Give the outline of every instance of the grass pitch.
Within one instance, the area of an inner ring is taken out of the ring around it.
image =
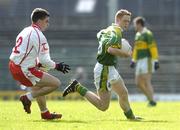
[[[32,107],[32,114],[27,114],[23,111],[21,103],[18,101],[0,101],[0,130],[180,130],[180,102],[158,102],[158,106],[153,108],[151,107],[147,107],[147,104],[144,102],[134,102],[130,104],[135,114],[140,116],[145,119],[141,121],[128,121],[123,114],[122,110],[120,109],[117,101],[112,101],[109,108],[106,112],[102,112],[98,110],[86,101],[72,101],[66,100],[68,101],[47,101],[50,110],[52,111],[59,112],[63,114],[63,118],[60,120],[55,120],[51,121],[41,120],[39,110],[36,102],[33,102]]]

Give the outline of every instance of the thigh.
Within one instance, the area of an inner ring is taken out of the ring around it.
[[[145,74],[141,74],[137,76],[136,75],[137,79],[141,80],[145,80],[143,81],[151,79],[151,74],[147,73]]]
[[[119,81],[113,84],[112,85],[112,90],[119,95],[123,95],[123,94],[128,92],[128,91],[123,80],[119,80]]]
[[[108,81],[110,84],[112,90],[113,88],[113,91],[117,91],[115,90],[119,88],[117,87],[124,87],[124,85],[125,87],[124,82],[122,78],[114,66],[111,66],[109,69],[109,76]]]
[[[144,81],[146,84],[147,85],[151,83],[151,73],[148,73],[143,75],[144,79]]]
[[[34,85],[36,86],[32,86],[31,89],[31,91],[39,91],[37,90],[41,89],[41,87]]]
[[[114,66],[110,66],[109,69],[108,78],[108,82],[111,84],[109,85],[116,84],[116,82],[120,82],[119,81],[123,83],[123,79],[122,78]]]
[[[137,85],[141,84],[145,85],[151,82],[151,74],[149,73],[145,73],[147,74],[141,74],[136,76],[136,84],[139,84]]]
[[[61,83],[59,79],[45,72],[44,72],[42,77],[40,81],[36,83],[38,84],[35,85],[35,87],[42,87],[49,86],[47,87],[54,86],[59,86]]]
[[[144,82],[144,78],[143,75],[145,74],[138,74],[140,75],[136,75],[135,79],[135,83],[138,85],[141,85],[139,84]]]

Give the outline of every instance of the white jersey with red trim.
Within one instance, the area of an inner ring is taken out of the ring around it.
[[[55,62],[52,60],[51,60],[49,52],[49,46],[46,38],[40,29],[37,25],[33,24],[34,25],[25,28],[19,33],[16,39],[16,45],[12,50],[12,52],[10,56],[10,60],[14,62],[17,65],[19,65],[24,68],[30,68],[35,67],[37,63],[36,59],[38,58],[40,63],[44,66],[50,69],[54,69],[55,67]]]

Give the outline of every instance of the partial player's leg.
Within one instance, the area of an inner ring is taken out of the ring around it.
[[[118,96],[120,106],[124,112],[124,113],[128,120],[129,119],[140,119],[139,117],[135,117],[135,115],[134,115],[129,103],[128,96],[128,91],[123,81],[124,80],[120,80],[112,84],[112,89]]]
[[[156,102],[154,100],[154,96],[153,98],[154,93],[153,88],[151,84],[151,74],[139,74],[141,75],[137,75],[136,78],[136,83],[137,85],[140,89],[146,96],[149,101],[149,105],[154,106],[156,105]]]
[[[111,92],[110,91],[106,91],[98,90],[98,95],[90,91],[75,80],[67,87],[66,87],[63,93],[63,97],[64,97],[70,93],[74,92],[78,92],[80,95],[84,97],[92,104],[97,108],[102,111],[104,111],[108,109],[109,105]]]
[[[116,67],[111,66],[110,68],[109,66],[109,74],[108,76],[109,82],[111,85],[112,89],[118,96],[120,106],[124,112],[124,113],[127,118],[127,119],[131,119],[136,120],[140,119],[139,117],[135,117],[135,115],[134,115],[132,110],[131,109],[128,98],[128,91],[125,85],[123,80],[115,68]]]
[[[141,75],[136,75],[136,80],[135,78],[136,84],[139,88],[146,96],[148,100],[152,99],[152,95],[147,92],[145,80],[144,76],[143,75],[145,74],[139,74]]]
[[[60,80],[53,76],[49,74],[44,72],[42,79],[41,78],[40,82],[39,82],[33,87],[40,87],[40,89],[36,91],[33,91],[32,94],[33,98],[37,98],[36,97],[45,95],[50,93],[57,89],[59,86],[60,88],[61,83]]]
[[[144,78],[141,73],[140,75],[136,75],[135,81],[136,85],[145,95],[149,95],[147,94],[146,93],[146,87],[145,83]],[[149,98],[147,96],[145,97]]]
[[[97,108],[102,111],[106,111],[109,107],[110,99],[111,92],[107,91],[103,91],[99,90],[98,92],[98,96],[92,92],[90,91],[87,92],[85,96],[86,99]]]
[[[149,73],[150,74],[146,74],[145,79],[145,83],[147,90],[148,95],[151,95],[151,98],[149,98],[149,104],[147,105],[152,106],[156,106],[156,102],[154,98],[154,91],[153,87],[151,83],[151,74]]]
[[[120,107],[122,108],[124,112],[126,112],[130,110],[130,106],[128,98],[128,91],[126,87],[125,86],[124,82],[119,80],[120,81],[115,82],[117,83],[112,84],[112,90],[118,95]]]
[[[46,100],[45,96],[40,96],[36,98],[36,100],[38,104],[39,108],[41,112],[41,118],[44,119],[58,119],[62,117],[62,114],[50,113],[48,109],[46,104]],[[37,91],[42,88],[35,86],[37,87],[31,87],[31,90],[32,92]],[[26,96],[25,94],[24,96]]]
[[[46,100],[45,96],[40,96],[36,98],[36,100],[40,109],[41,113],[41,118],[44,119],[58,119],[62,117],[62,114],[52,113],[50,113],[46,105]]]
[[[156,101],[155,103],[153,95],[154,94],[152,85],[151,84],[151,73],[155,72],[154,71],[154,67],[153,67],[154,65],[151,60],[152,59],[147,58],[143,58],[145,59],[142,59],[137,62],[136,71],[136,79],[135,77],[136,84],[145,95],[149,101],[149,105],[151,106],[155,106],[156,105]]]
[[[75,80],[66,88],[65,89],[63,93],[63,96],[65,96],[70,93],[73,92],[77,91],[80,95],[84,96],[87,100],[100,110],[103,111],[107,110],[109,106],[111,92],[107,90],[109,89],[107,88],[108,84],[108,66],[104,66],[98,63],[97,63],[94,69],[94,78],[96,87],[98,91],[97,90],[98,95],[92,92],[87,90],[87,88],[83,86]]]
[[[50,93],[55,90],[60,86],[60,81],[55,77],[44,72],[41,80],[34,86],[33,87],[33,88],[36,87],[40,88],[35,91],[29,92],[25,94],[20,96],[20,100],[22,103],[26,112],[29,113],[31,113],[30,107],[31,105],[31,100],[33,100],[33,98],[36,98],[40,96],[43,96]]]

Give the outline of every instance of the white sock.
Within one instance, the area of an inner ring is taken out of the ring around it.
[[[45,110],[41,111],[41,113],[44,113],[48,111],[47,107]]]
[[[31,93],[29,91],[26,95],[29,100],[32,101],[33,99],[33,97]]]

